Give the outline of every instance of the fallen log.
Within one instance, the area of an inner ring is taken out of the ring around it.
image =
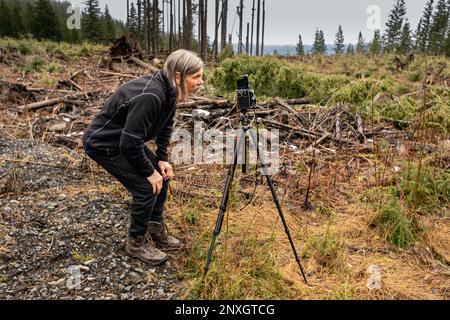
[[[19,113],[22,113],[28,111],[33,111],[37,110],[63,102],[70,98],[77,98],[83,96],[87,93],[82,92],[78,92],[76,93],[67,95],[63,97],[56,98],[24,105],[18,107],[17,109]]]
[[[137,78],[139,76],[137,75],[127,74],[112,72],[100,70],[99,72],[102,74],[121,77],[133,78]]]
[[[258,104],[263,107],[272,107],[276,106],[280,104],[280,101],[288,105],[302,105],[311,104],[311,101],[307,98],[303,98],[289,99],[284,101],[279,98],[277,98],[273,101]]]
[[[178,104],[178,109],[194,109],[200,106],[212,106],[209,108],[220,107],[233,107],[234,103],[228,100],[218,99],[220,100],[204,99],[199,99],[194,101],[186,102]],[[291,107],[291,105],[310,104],[310,100],[306,98],[291,99],[284,101],[278,98],[273,101],[257,104],[264,109],[273,107],[281,105],[287,109],[291,112],[299,113]]]
[[[134,56],[132,56],[128,59],[137,65],[148,70],[153,73],[160,70],[144,62],[138,58]]]
[[[357,142],[351,141],[347,139],[345,139],[333,137],[327,133],[323,136],[319,136],[317,133],[309,131],[300,127],[297,127],[281,123],[271,120],[263,120],[263,124],[264,123],[280,128],[283,128],[288,129],[297,134],[314,140],[318,139],[316,143],[317,144],[322,142],[326,139],[328,138],[333,141],[345,144],[362,147],[368,147]]]
[[[179,103],[176,107],[181,110],[186,109],[194,109],[199,107],[200,106],[208,106],[208,110],[209,109],[216,108],[228,108],[233,107],[233,103],[227,100],[223,100],[201,99],[201,100]]]

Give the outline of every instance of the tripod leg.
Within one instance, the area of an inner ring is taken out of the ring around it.
[[[308,283],[305,274],[301,265],[300,260],[298,255],[290,233],[289,229],[282,210],[281,205],[276,194],[275,188],[274,188],[272,179],[270,175],[266,174],[266,178],[279,214],[283,224],[286,233],[293,251],[294,255],[299,267],[305,283]],[[250,130],[250,134],[252,138],[253,142],[257,149],[257,154],[260,159],[261,165],[263,169],[267,167],[264,157],[260,149],[257,138],[254,132]]]
[[[229,193],[231,188],[237,164],[238,154],[241,142],[238,138],[237,143],[235,143],[235,147],[233,157],[233,164],[229,168],[225,185],[222,197],[218,215],[210,246],[208,253],[207,261],[205,266],[204,273],[203,277],[206,277],[212,257],[212,255],[217,237],[220,233],[222,227],[224,216],[226,210],[229,197]]]

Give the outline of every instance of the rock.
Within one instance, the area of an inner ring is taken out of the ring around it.
[[[128,299],[128,294],[126,293],[122,293],[120,297],[122,297],[120,298],[124,300]]]
[[[145,272],[143,269],[139,268],[134,268],[134,272],[135,271],[140,274],[144,274]]]
[[[84,289],[85,292],[89,292],[92,290],[90,289],[92,288],[88,287]]]
[[[164,295],[165,294],[164,289],[160,288],[156,290],[159,295]]]
[[[96,258],[83,262],[83,264],[87,266],[90,265],[95,261],[96,261]]]
[[[48,283],[49,285],[56,286],[60,285],[64,283],[65,283],[66,279],[64,278],[62,278],[57,280],[49,282]]]
[[[128,292],[132,289],[132,285],[128,285],[130,286],[127,286],[123,289]]]
[[[50,210],[54,210],[58,205],[57,203],[50,203],[48,204],[47,204],[46,208]]]
[[[6,213],[10,213],[12,210],[12,208],[7,206],[6,205],[3,209],[4,212]]]
[[[137,284],[141,282],[142,280],[142,276],[139,274],[135,272],[131,272],[129,275],[130,279],[132,283]]]

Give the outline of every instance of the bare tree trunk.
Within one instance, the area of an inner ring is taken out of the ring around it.
[[[153,27],[152,12],[149,10],[152,10],[152,7],[151,0],[146,0],[147,2],[147,30],[148,36],[147,34],[148,41],[148,46],[147,44],[148,49],[148,52],[150,52],[151,42],[152,40],[150,35],[153,34]]]
[[[181,11],[181,0],[178,0],[178,43],[177,48],[181,48],[182,46],[182,25],[181,20],[182,22]],[[184,6],[184,2],[183,0],[183,4]]]
[[[158,0],[153,0],[152,16],[153,20],[153,28],[152,33],[153,31],[153,53],[155,53],[155,54],[159,52],[159,28],[158,9],[159,7]]]
[[[241,54],[243,51],[243,11],[243,0],[240,0],[239,13],[238,11],[239,19],[239,35],[238,50],[238,54]]]
[[[214,46],[213,44],[214,50],[214,57],[217,62],[218,54],[218,37],[219,19],[219,10],[220,0],[216,0],[215,3],[215,29]]]
[[[199,46],[198,48],[198,52],[202,59],[204,60],[203,51],[203,34],[202,30],[203,26],[204,3],[205,0],[199,0],[198,20],[198,42]]]
[[[173,41],[174,35],[173,36],[174,29],[173,27],[174,25],[173,6],[173,0],[170,0],[170,27],[169,44],[169,51],[172,52],[173,48]]]
[[[187,19],[186,4],[186,0],[183,0],[183,17],[182,21],[183,31],[183,48],[187,49]]]
[[[247,27],[246,40],[246,45],[245,49],[247,56],[249,53],[249,33],[250,23],[247,23]]]
[[[256,56],[259,56],[259,52],[260,46],[259,48],[260,41],[259,43],[260,35],[260,1],[262,0],[258,0],[257,13],[257,25],[256,42]]]
[[[227,29],[228,9],[228,0],[222,0],[222,19],[221,38],[221,49],[222,51],[225,47],[227,43]]]
[[[263,0],[263,15],[262,28],[261,51],[261,56],[265,55],[264,54],[264,41],[265,25],[265,0]]]
[[[208,2],[209,1],[205,0],[203,16],[203,25],[202,30],[203,46],[202,50],[203,52],[204,60],[206,61],[208,58],[208,46],[207,31],[207,27],[208,7]]]
[[[188,50],[192,50],[192,37],[193,23],[192,4],[192,0],[186,0],[187,10],[187,23],[186,38],[187,36],[186,43],[186,49]]]
[[[165,20],[166,16],[165,7],[164,5],[166,0],[162,0],[161,3],[162,1],[162,37],[161,42],[162,52],[166,51],[165,50],[166,45],[165,40]]]
[[[148,4],[147,0],[143,0],[143,22],[144,40],[144,48],[147,55],[149,53],[148,42],[148,22],[147,18]]]
[[[201,58],[205,61],[207,58],[207,0],[199,0],[199,11],[198,16],[199,16],[198,20],[199,28],[199,51]]]
[[[142,39],[142,19],[142,4],[141,0],[137,0],[137,7],[138,25],[138,32],[137,41],[139,44],[140,46]]]
[[[129,0],[127,0],[127,14],[126,23],[127,37],[129,38],[130,35],[129,30],[129,15],[130,17],[129,10],[130,12]]]
[[[250,50],[250,55],[253,55],[253,47],[254,29],[254,24],[255,6],[255,0],[253,0],[252,11],[251,33]]]

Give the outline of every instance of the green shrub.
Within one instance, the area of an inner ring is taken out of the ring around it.
[[[222,62],[221,67],[216,69],[212,76],[211,81],[220,95],[236,91],[236,82],[239,77],[244,74],[248,74],[251,87],[255,90],[255,94],[259,97],[264,96],[279,96],[285,98],[297,98],[307,96],[317,103],[322,103],[327,101],[331,94],[329,94],[350,81],[346,78],[341,76],[324,76],[307,71],[304,66],[283,61],[275,57],[254,57],[240,56],[233,59],[227,59]]]
[[[50,63],[47,67],[47,72],[51,74],[54,73],[60,72],[64,69],[63,68],[61,65],[53,63]]]
[[[36,72],[40,72],[41,70],[42,65],[43,67],[44,62],[43,58],[39,56],[32,56],[27,59],[27,63],[24,70],[28,73]]]
[[[20,41],[18,47],[18,51],[23,55],[28,55],[32,53],[32,50],[28,44],[23,41]]]
[[[234,52],[232,46],[226,45],[222,51],[220,52],[219,56],[219,60],[222,61],[226,59],[231,58],[234,56]]]
[[[392,194],[390,201],[391,202],[383,203],[377,214],[371,222],[369,226],[376,228],[385,239],[400,248],[405,248],[415,243],[417,234],[420,230],[417,223],[411,219],[409,219],[403,215],[398,201],[395,189],[391,189]]]
[[[421,71],[411,71],[413,72],[409,72],[408,76],[408,80],[411,82],[417,82],[421,80],[422,80],[423,74]]]
[[[302,254],[304,258],[312,257],[322,266],[327,267],[333,269],[338,269],[342,266],[343,262],[344,243],[342,239],[335,233],[331,231],[330,226],[328,226],[326,234],[322,236],[313,236],[309,238],[306,244],[305,250]]]
[[[380,114],[385,117],[391,118],[395,120],[409,121],[413,119],[417,111],[417,107],[416,102],[413,98],[409,97],[402,97],[386,105],[380,107]]]
[[[408,170],[406,171],[400,184],[400,190],[404,197],[404,199],[409,206],[425,213],[431,213],[442,208],[444,205],[448,205],[450,198],[450,172],[441,169],[435,168],[413,166]]]

